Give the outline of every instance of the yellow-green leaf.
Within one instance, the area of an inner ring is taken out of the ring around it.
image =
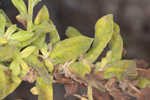
[[[116,77],[121,80],[126,76],[132,77],[132,78],[136,76],[137,75],[136,70],[136,62],[132,60],[121,60],[119,61],[118,61],[110,65],[109,66],[104,72],[104,78],[109,78]]]
[[[53,89],[52,84],[52,80],[51,78],[51,82],[44,81],[42,78],[38,78],[37,80],[36,87],[38,88],[39,92],[38,100],[53,100]]]
[[[106,56],[101,59],[101,62],[97,62],[96,65],[96,72],[101,71],[103,71],[107,65],[108,64],[110,64],[112,59],[112,51],[111,50],[107,52]]]
[[[32,30],[33,26],[33,21],[32,23],[33,17],[33,10],[34,6],[40,2],[42,0],[28,0],[28,16],[29,16],[27,20],[27,30],[30,31]]]
[[[36,25],[34,25],[33,30],[39,30],[40,32],[49,33],[49,37],[50,43],[54,45],[54,44],[60,40],[60,38],[57,30],[56,27],[50,19],[48,22],[44,22],[40,24]]]
[[[21,77],[24,77],[27,73],[29,70],[30,69],[28,65],[24,60],[20,60],[21,70]]]
[[[12,74],[16,76],[20,74],[21,72],[20,65],[18,61],[17,60],[13,60],[15,61],[12,61],[9,68],[12,72]]]
[[[12,25],[12,22],[11,21],[2,9],[0,9],[0,14],[3,15],[6,20],[6,26],[8,27]]]
[[[6,86],[7,81],[6,76],[3,69],[4,66],[2,65],[0,65],[0,94],[1,94],[3,90]],[[1,95],[0,97],[1,99]]]
[[[40,67],[40,68],[44,67],[44,65],[38,58],[38,54],[36,55],[35,53],[34,55],[30,55],[29,57],[25,59],[26,62],[33,67]]]
[[[5,97],[7,97],[8,95],[15,91],[15,90],[19,85],[21,83],[21,80],[17,77],[18,79],[17,80],[18,82],[17,83],[10,81],[11,79],[7,79],[7,83],[6,86],[3,86],[2,88],[0,88],[0,100],[3,100]],[[15,77],[14,77],[15,78]],[[0,86],[1,87],[1,86]]]
[[[0,61],[3,60],[7,60],[13,57],[15,50],[13,47],[9,46],[1,46],[0,49]]]
[[[82,35],[76,28],[69,26],[66,31],[65,33],[67,37],[73,37]]]
[[[49,15],[48,8],[44,5],[40,10],[37,15],[34,21],[34,24],[40,24],[44,22],[48,22],[49,20]]]
[[[40,50],[42,54],[42,55],[47,57],[48,56],[50,52],[49,51],[49,47],[47,47],[52,45],[49,44],[49,45],[45,43],[42,45],[42,48]],[[51,47],[51,48],[52,48],[53,47]]]
[[[34,7],[42,0],[32,0],[32,3],[33,7]]]
[[[20,14],[24,14],[27,15],[27,10],[26,6],[24,2],[24,0],[11,0],[14,5],[18,10],[20,13]]]
[[[114,24],[114,31],[112,36],[111,43],[112,57],[112,62],[114,62],[121,59],[122,58],[123,46],[123,42],[122,38],[120,34],[120,30],[118,25],[115,23]]]
[[[39,48],[42,48],[45,43],[46,34],[44,33],[42,34],[41,32],[41,36],[40,34],[39,38],[32,42],[32,44]]]
[[[5,35],[9,40],[9,38],[12,34],[13,33],[17,30],[17,29],[16,25],[12,25],[9,27],[8,28],[6,32]]]
[[[30,88],[32,89],[30,90],[33,95],[38,95],[40,92],[38,88],[36,87],[32,87],[34,88]]]
[[[5,31],[6,21],[5,17],[0,13],[0,34],[4,34]]]
[[[138,86],[141,88],[145,88],[150,85],[150,80],[146,78],[142,77],[141,76],[138,80],[137,85]]]
[[[8,42],[6,38],[2,37],[0,37],[0,46],[6,44]]]
[[[29,45],[38,39],[40,38],[38,37],[40,37],[42,33],[40,32],[35,32],[33,36],[31,37],[33,38],[31,38],[26,41],[21,42],[21,47],[24,47]]]
[[[28,13],[31,18],[33,13],[33,8],[42,0],[28,0]]]
[[[26,47],[22,52],[21,50],[21,56],[22,58],[26,58],[32,54],[36,48],[35,46],[30,46]]]
[[[111,39],[113,32],[113,15],[109,14],[110,15],[107,15],[103,17],[98,20],[95,26],[95,37],[94,42],[91,49],[89,51],[85,56],[85,60],[86,59],[91,62],[94,62],[102,52],[107,45],[108,43]]]
[[[49,33],[49,37],[50,43],[54,45],[56,43],[60,40],[60,38],[57,30],[55,26],[51,20],[47,21],[49,22],[44,22],[40,24],[36,25],[34,25],[32,30],[34,30],[41,33]]]
[[[50,43],[54,45],[55,44],[59,41],[60,41],[60,38],[57,30],[56,27],[51,20],[49,21],[50,27],[49,28],[51,29],[49,33],[50,35],[49,40],[50,38]]]
[[[80,55],[85,53],[90,47],[93,40],[93,39],[83,36],[78,36],[76,37],[70,38],[59,42],[56,44],[50,56],[50,59],[55,60],[55,64],[62,63],[64,63],[69,60],[75,59],[80,56]]]
[[[15,33],[11,36],[12,41],[13,40],[21,41],[22,42],[27,40],[31,38],[33,38],[31,37],[35,34],[33,32],[23,31],[19,31]]]
[[[91,68],[86,62],[82,61],[83,62],[76,62],[72,63],[69,67],[69,70],[75,74],[80,75],[78,76],[84,77],[85,75],[90,73],[91,72]]]
[[[16,89],[21,82],[20,78],[19,78],[16,76],[11,76],[11,75],[8,71],[6,75],[5,72],[9,70],[6,70],[7,67],[2,65],[0,65],[0,66],[0,100],[2,100]]]
[[[32,31],[37,31],[42,33],[46,33],[51,31],[52,29],[52,25],[51,24],[47,22],[43,22],[43,23],[36,25],[33,26]]]
[[[52,63],[52,62],[47,59],[44,61],[47,68],[49,72],[53,72],[54,67]]]
[[[0,96],[0,99],[2,100],[2,98],[3,98],[7,96],[13,92],[14,92],[17,87],[18,87],[21,82],[21,79],[16,76],[10,77],[9,75],[9,80],[8,78],[7,82],[8,80],[7,87],[5,87],[5,93],[4,94],[0,94],[4,96],[1,98]],[[9,81],[12,80],[14,81]]]

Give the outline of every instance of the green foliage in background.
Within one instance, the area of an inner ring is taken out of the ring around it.
[[[104,16],[98,20],[95,26],[95,37],[91,38],[83,35],[76,29],[72,27],[68,27],[65,34],[69,37],[64,40],[60,40],[58,32],[55,26],[50,18],[48,9],[45,5],[41,8],[37,15],[35,19],[33,19],[33,9],[41,0],[28,0],[28,9],[23,0],[11,0],[12,2],[19,12],[19,13],[16,17],[18,21],[24,25],[26,29],[22,29],[11,23],[11,22],[4,12],[0,9],[0,99],[3,99],[17,88],[21,82],[30,70],[31,69],[35,69],[39,74],[36,79],[36,86],[31,89],[32,93],[36,95],[39,95],[38,100],[53,100],[53,88],[52,83],[54,82],[53,77],[53,71],[56,65],[64,65],[69,62],[72,62],[66,66],[61,66],[60,70],[68,69],[70,73],[74,74],[83,79],[84,79],[88,73],[89,75],[94,65],[95,69],[94,72],[95,74],[101,71],[104,71],[104,79],[109,79],[115,77],[122,81],[126,77],[136,77],[136,65],[134,60],[122,60],[123,46],[123,41],[120,32],[119,26],[114,22],[112,13]],[[93,100],[92,95],[92,89],[95,85],[88,83],[88,94],[89,100]],[[105,54],[107,55],[100,60],[102,61],[96,61],[106,47],[109,47],[109,51]],[[45,42],[47,32],[49,37],[50,42],[48,43]],[[146,87],[140,81],[139,79],[139,86]],[[144,81],[149,85],[149,81]],[[42,60],[38,59],[41,58]]]

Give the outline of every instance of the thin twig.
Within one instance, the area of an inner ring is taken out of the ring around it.
[[[140,95],[141,95],[141,91],[135,87],[132,83],[128,82],[129,87],[130,87],[136,92]]]

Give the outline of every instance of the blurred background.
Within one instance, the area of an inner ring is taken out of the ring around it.
[[[127,55],[126,56],[127,58],[138,59],[143,59],[149,62],[150,60],[150,0],[42,0],[42,3],[38,4],[38,6],[34,9],[35,11],[34,16],[41,7],[44,3],[47,6],[50,12],[51,18],[55,24],[57,28],[62,40],[66,37],[64,34],[65,31],[68,26],[72,26],[76,28],[82,33],[88,36],[94,37],[94,26],[97,20],[101,17],[107,14],[112,13],[114,16],[115,21],[120,25],[121,33],[122,36],[124,41],[124,47],[127,51]],[[12,21],[16,24],[16,20],[15,17],[18,13],[15,7],[11,4],[11,0],[0,0],[0,8],[4,10]],[[18,100],[33,100],[37,97],[33,97],[30,93],[28,97],[26,92],[22,95],[16,94],[10,95],[10,98],[6,98],[6,100],[17,100],[11,98],[15,95],[16,95]],[[60,85],[56,84],[55,90],[62,90],[57,92],[62,96],[55,96],[56,100],[64,100],[62,99],[65,90]],[[21,85],[25,86],[28,86],[26,82]],[[26,90],[25,89],[21,89],[19,90],[26,91]],[[19,96],[22,99],[18,99]]]

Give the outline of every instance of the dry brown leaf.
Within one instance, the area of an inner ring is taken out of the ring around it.
[[[137,69],[138,68],[148,68],[149,65],[148,62],[144,61],[146,60],[141,59],[140,60],[136,60]]]
[[[150,88],[146,88],[142,89],[141,93],[143,93],[139,96],[138,100],[150,100]]]
[[[77,83],[73,83],[71,84],[66,84],[64,85],[66,92],[65,97],[76,93],[79,87],[79,84]]]
[[[37,78],[39,75],[37,71],[35,69],[31,68],[27,74],[23,79],[25,81],[30,82],[28,83],[33,83]]]
[[[144,78],[150,79],[150,69],[147,69],[137,68],[138,77],[146,77]]]
[[[111,100],[110,96],[108,92],[104,92],[98,91],[98,90],[94,88],[93,90],[93,94],[94,100]]]

